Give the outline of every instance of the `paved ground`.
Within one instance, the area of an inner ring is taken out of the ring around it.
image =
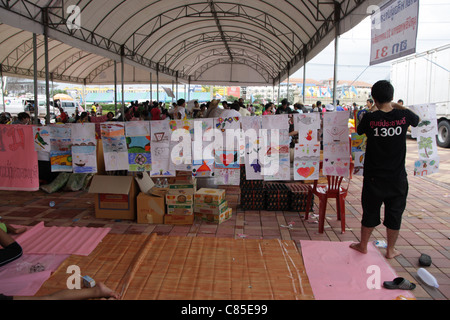
[[[0,214],[6,222],[32,226],[43,220],[47,226],[75,226],[110,227],[112,233],[136,233],[184,236],[248,238],[277,238],[294,240],[299,247],[299,240],[350,241],[358,241],[360,233],[361,210],[360,197],[362,177],[355,176],[350,183],[349,194],[346,200],[346,233],[340,234],[340,222],[336,221],[335,203],[331,202],[327,209],[327,217],[324,234],[318,234],[317,219],[313,218],[305,221],[302,213],[283,211],[243,211],[238,207],[233,213],[232,219],[219,225],[196,221],[192,226],[155,225],[143,225],[128,221],[118,221],[94,218],[93,195],[83,192],[60,192],[53,194],[47,194],[41,191],[35,192],[12,192],[0,191]],[[389,261],[397,273],[418,285],[414,292],[417,299],[449,300],[450,295],[450,149],[439,148],[440,164],[440,172],[423,178],[412,175],[412,167],[417,154],[416,140],[408,139],[407,167],[409,174],[410,192],[397,247],[403,254]],[[427,268],[436,278],[440,285],[439,289],[431,288],[424,284],[417,278],[418,258],[422,252],[432,256],[433,265]],[[385,229],[381,226],[374,231],[373,240],[385,239]],[[55,201],[55,207],[49,207],[49,201]],[[292,229],[286,227],[291,222]]]

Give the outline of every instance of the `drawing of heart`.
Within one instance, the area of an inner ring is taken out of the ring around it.
[[[301,167],[297,169],[297,173],[301,176],[305,177],[306,178],[310,176],[314,173],[315,169],[314,167]]]
[[[328,175],[332,174],[334,171],[334,167],[326,167],[325,170]]]
[[[227,166],[234,162],[234,154],[232,153],[228,153],[230,154],[222,154],[222,161],[225,166]]]
[[[337,166],[336,171],[339,176],[344,176],[344,175],[346,172],[346,168],[338,167]]]

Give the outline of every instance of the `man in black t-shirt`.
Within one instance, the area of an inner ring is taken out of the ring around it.
[[[364,177],[361,201],[362,201],[363,214],[361,232],[361,238],[359,243],[353,243],[350,247],[363,253],[367,253],[368,242],[374,228],[380,224],[380,210],[383,202],[385,206],[385,214],[383,223],[387,229],[387,239],[388,245],[386,253],[386,257],[390,259],[400,254],[395,248],[395,244],[398,237],[401,224],[402,215],[405,208],[408,191],[408,183],[405,167],[406,145],[406,135],[408,126],[417,126],[419,122],[419,117],[407,108],[391,102],[394,94],[394,88],[388,81],[382,80],[374,84],[372,88],[372,95],[376,107],[362,117],[357,129],[358,135],[367,134],[367,144],[364,162]]]

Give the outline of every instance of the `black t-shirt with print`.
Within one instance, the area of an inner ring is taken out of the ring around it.
[[[366,134],[367,138],[367,144],[364,162],[364,176],[369,177],[392,178],[394,179],[406,177],[405,163],[406,149],[406,134],[409,126],[417,127],[420,118],[414,113],[408,109],[394,109],[389,112],[384,112],[379,110],[372,113],[368,113],[364,115],[357,129],[358,134]]]

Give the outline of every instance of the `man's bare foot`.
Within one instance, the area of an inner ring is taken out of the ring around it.
[[[400,252],[394,248],[395,249],[389,249],[386,251],[386,255],[385,256],[387,259],[391,259],[396,257],[397,256],[401,255],[401,252]]]
[[[351,248],[360,252],[364,254],[368,253],[367,252],[367,247],[362,247],[361,243],[353,243],[350,245],[350,249]]]
[[[102,282],[98,282],[95,287],[98,291],[97,292],[97,297],[100,298],[107,298],[120,299],[120,295],[112,290],[103,283]]]

